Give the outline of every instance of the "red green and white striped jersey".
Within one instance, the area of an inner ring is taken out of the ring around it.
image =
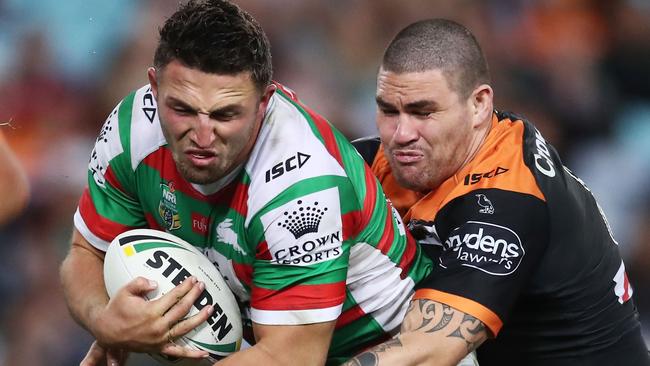
[[[104,251],[115,236],[132,228],[147,227],[167,231],[199,247],[217,266],[239,301],[245,304],[252,322],[274,325],[306,324],[336,320],[336,328],[329,355],[330,363],[335,363],[398,332],[415,284],[431,271],[431,265],[405,230],[399,216],[386,199],[375,177],[351,144],[323,118],[302,105],[291,91],[278,84],[278,89],[271,99],[257,140],[247,161],[232,173],[211,185],[197,185],[184,180],[177,170],[161,129],[154,98],[149,86],[142,87],[121,101],[105,122],[92,153],[88,173],[88,186],[83,194],[74,218],[75,226],[88,241]]]

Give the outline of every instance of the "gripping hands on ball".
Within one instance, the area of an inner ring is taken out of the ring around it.
[[[194,302],[206,286],[192,275],[172,290],[156,300],[147,301],[143,296],[156,289],[157,284],[142,277],[135,278],[117,292],[109,301],[107,305],[97,316],[92,333],[97,337],[98,344],[105,348],[121,349],[129,351],[155,353],[161,353],[169,356],[191,358],[203,358],[208,356],[207,352],[199,350],[194,350],[174,344],[174,340],[186,334],[205,321],[213,311],[213,306],[206,306],[193,316],[183,319],[189,312]],[[90,362],[87,366],[94,365]]]

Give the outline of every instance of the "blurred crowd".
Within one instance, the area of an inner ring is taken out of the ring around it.
[[[566,164],[587,183],[603,207],[624,256],[648,342],[650,338],[650,184],[650,97],[650,0],[346,0],[238,0],[238,4],[253,15],[267,32],[272,45],[275,79],[292,88],[309,105],[327,118],[351,139],[375,133],[375,75],[385,46],[398,30],[413,21],[428,17],[444,17],[460,21],[477,35],[491,67],[496,107],[529,117],[561,153]],[[0,123],[0,127],[29,174],[32,194],[27,212],[0,230],[0,365],[34,365],[67,366],[79,363],[92,339],[68,316],[58,278],[58,267],[68,248],[73,214],[86,181],[89,154],[102,123],[120,98],[147,82],[145,69],[151,64],[158,28],[180,0],[0,0]],[[152,365],[148,358],[135,357],[129,365]]]

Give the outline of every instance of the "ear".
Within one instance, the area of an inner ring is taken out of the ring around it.
[[[266,111],[268,104],[269,103],[272,96],[276,90],[277,88],[275,84],[271,84],[266,87],[261,99],[258,111],[258,118],[262,119]]]
[[[469,101],[472,112],[473,120],[473,126],[478,127],[491,121],[493,110],[493,90],[488,84],[481,84],[473,91]]]
[[[156,69],[153,67],[149,67],[147,71],[147,74],[154,98],[157,99],[158,93],[158,82],[156,73]]]

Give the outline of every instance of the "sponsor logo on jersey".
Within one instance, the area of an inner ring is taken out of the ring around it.
[[[209,221],[208,217],[205,216],[195,212],[191,212],[192,227],[192,231],[203,236],[206,236],[208,232],[208,227]]]
[[[296,200],[297,208],[293,211],[284,211],[284,220],[278,221],[278,226],[285,228],[291,232],[296,240],[306,234],[318,232],[318,229],[323,216],[327,212],[328,208],[326,207],[319,207],[319,202],[315,201],[310,204],[304,204],[303,200]]]
[[[175,191],[176,191],[173,182],[169,182],[169,185],[161,183],[162,196],[159,205],[159,213],[166,230],[175,230],[180,228],[181,226],[180,216],[176,206],[177,202]]]
[[[494,208],[490,200],[483,194],[476,194],[476,196],[478,200],[478,205],[482,207],[479,211],[479,213],[489,214],[493,214],[494,212]]]
[[[288,202],[262,215],[261,220],[266,229],[264,235],[272,258],[272,262],[278,264],[303,266],[315,264],[339,257],[342,253],[343,234],[338,189],[332,188],[306,195]]]
[[[230,246],[237,252],[242,255],[248,255],[244,249],[238,242],[238,237],[237,233],[233,230],[233,222],[231,218],[227,218],[219,223],[216,228],[216,237],[219,242],[226,244]]]
[[[518,235],[510,229],[499,225],[483,222],[469,221],[460,227],[453,230],[444,244],[445,249],[454,251],[455,255],[445,255],[440,258],[441,266],[445,268],[458,265],[475,268],[491,275],[509,275],[517,269],[525,253],[524,248]]]
[[[534,155],[535,166],[538,171],[545,175],[549,177],[554,177],[556,173],[554,164],[551,158],[549,150],[545,140],[541,134],[539,130],[535,129],[535,140],[536,152]]]
[[[338,257],[341,253],[341,248],[339,244],[341,243],[341,231],[337,231],[320,237],[316,237],[312,240],[307,240],[299,244],[277,250],[272,254],[276,263],[281,264],[307,265],[317,263]]]
[[[473,173],[467,174],[464,178],[464,185],[471,185],[475,184],[479,182],[484,178],[492,178],[509,171],[509,168],[498,167],[497,168],[485,173]]]
[[[142,110],[149,122],[153,123],[155,118],[157,109],[154,102],[154,98],[150,86],[146,92],[143,96],[142,101],[143,106]]]
[[[292,156],[285,160],[276,164],[270,169],[265,172],[265,182],[269,182],[280,177],[285,173],[293,170],[302,168],[304,166],[311,156],[312,155],[305,154],[301,152],[297,152],[296,155]]]

